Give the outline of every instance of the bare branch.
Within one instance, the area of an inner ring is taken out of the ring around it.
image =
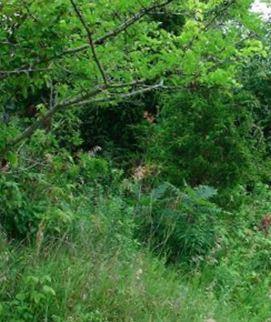
[[[42,127],[43,127],[44,123],[48,120],[61,109],[69,106],[76,105],[83,100],[96,95],[102,91],[102,88],[96,88],[96,89],[87,94],[83,96],[79,96],[74,98],[55,105],[46,113],[40,118],[38,119],[31,125],[19,136],[10,142],[9,146],[15,146],[22,141],[30,137],[34,134],[36,130]]]
[[[8,41],[1,41],[0,44],[1,45],[14,47],[19,45],[18,44],[10,41],[11,40],[6,40]]]
[[[144,82],[144,80],[136,80],[131,82],[125,83],[114,83],[107,86],[108,89],[114,88],[118,88],[131,87],[137,85],[143,84]]]
[[[6,76],[12,75],[16,75],[24,73],[32,73],[36,72],[47,71],[51,69],[52,68],[48,67],[46,68],[32,68],[20,69],[20,68],[13,70],[0,70],[0,79],[4,78]]]
[[[153,85],[146,86],[137,90],[127,93],[111,95],[109,94],[108,96],[104,97],[90,99],[86,100],[82,100],[81,102],[78,102],[77,106],[82,106],[88,104],[94,103],[111,102],[122,99],[127,99],[131,97],[135,96],[148,92],[159,89],[163,89],[163,82],[160,82],[160,83]]]
[[[73,106],[77,106],[77,107],[96,102],[106,102],[113,101],[119,99],[124,99],[146,92],[160,88],[163,86],[162,81],[158,84],[144,87],[138,90],[123,94],[107,95],[109,96],[102,97],[95,99],[96,96],[108,90],[108,88],[122,88],[134,86],[143,83],[140,81],[132,81],[134,82],[119,84],[105,85],[101,85],[96,87],[88,93],[84,95],[80,95],[65,101],[59,103],[55,105],[50,109],[42,116],[38,119],[31,125],[20,135],[9,143],[8,146],[10,147],[18,145],[21,142],[31,137],[36,131],[38,129],[43,127],[47,120],[51,119],[57,112],[65,108]]]

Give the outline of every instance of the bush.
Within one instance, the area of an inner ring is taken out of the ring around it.
[[[178,186],[183,186],[185,182],[193,186],[202,185],[208,185],[218,188],[233,188],[239,184],[255,183],[260,177],[265,164],[261,158],[265,149],[265,144],[261,138],[261,133],[254,135],[252,107],[254,103],[251,97],[239,90],[233,95],[226,95],[218,90],[213,91],[206,88],[193,93],[185,92],[170,96],[165,96],[162,111],[157,125],[152,128],[152,139],[148,135],[149,158],[160,165],[161,173],[164,179]]]
[[[0,172],[0,190],[4,192],[0,196],[1,210],[0,208],[1,224],[9,237],[21,239],[29,238],[32,239],[39,234],[58,235],[73,229],[75,221],[78,221],[78,209],[80,204],[86,204],[86,199],[83,193],[89,190],[89,198],[95,199],[96,191],[101,183],[110,182],[110,170],[108,164],[105,160],[93,157],[85,153],[78,154],[77,159],[72,157],[66,150],[61,149],[56,153],[53,149],[41,151],[34,146],[27,149],[20,156],[20,161],[17,165],[9,163],[10,171]]]
[[[148,196],[140,198],[136,219],[139,226],[138,234],[143,241],[147,243],[158,253],[166,257],[171,261],[189,261],[191,262],[201,260],[203,256],[207,254],[215,244],[218,231],[217,232],[216,222],[222,210],[208,200],[217,193],[213,188],[205,186],[201,186],[195,189],[187,188],[183,192],[170,184],[165,183],[153,190]]]

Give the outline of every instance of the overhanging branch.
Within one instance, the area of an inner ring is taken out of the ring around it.
[[[86,31],[88,37],[89,45],[91,49],[94,60],[101,74],[105,84],[107,84],[107,79],[103,68],[101,63],[98,58],[93,40],[92,35],[92,33],[89,28],[84,18],[79,9],[75,3],[74,0],[70,0],[71,3],[81,23]]]
[[[106,85],[102,85],[95,88],[88,93],[84,95],[80,95],[65,101],[59,103],[54,105],[50,110],[38,119],[31,125],[20,135],[8,144],[8,148],[13,147],[17,145],[21,142],[31,137],[35,133],[37,129],[42,128],[46,121],[50,119],[59,111],[65,108],[73,106],[79,107],[88,104],[93,103],[106,102],[110,102],[121,99],[126,99],[130,97],[161,88],[163,88],[163,82],[153,85],[147,85],[138,89],[127,93],[111,95],[108,91],[111,88],[118,88],[133,87],[137,85],[143,83],[140,81],[134,81],[129,83]],[[97,97],[98,95],[104,93],[104,97]]]
[[[139,21],[145,16],[152,13],[157,10],[159,10],[173,2],[175,0],[168,0],[161,3],[156,3],[146,8],[143,8],[124,21],[116,27],[106,33],[102,36],[96,39],[93,39],[93,45],[97,46],[102,45],[109,40],[114,38],[134,24]],[[51,57],[45,59],[43,58],[39,59],[34,63],[30,66],[28,65],[24,65],[20,67],[13,71],[3,71],[0,75],[0,79],[6,78],[15,74],[25,73],[25,71],[31,69],[31,72],[39,71],[37,70],[39,69],[31,67],[34,65],[38,66],[37,65],[60,59],[67,55],[73,54],[85,51],[89,48],[89,44],[85,44],[77,47],[68,49]]]

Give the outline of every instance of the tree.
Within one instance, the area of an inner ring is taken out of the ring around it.
[[[60,0],[45,4],[41,1],[17,0],[2,2],[1,30],[0,34],[1,54],[0,87],[2,112],[6,121],[1,132],[6,132],[0,147],[3,152],[7,151],[33,135],[37,129],[47,125],[56,114],[64,115],[70,107],[81,108],[90,104],[102,104],[115,103],[154,90],[161,89],[173,91],[183,88],[190,90],[199,86],[222,86],[227,91],[239,85],[235,78],[240,61],[244,62],[245,57],[264,51],[255,34],[260,31],[259,23],[249,11],[251,1],[244,0],[212,1],[207,3],[193,0],[184,3],[178,0],[152,1],[118,1],[113,3],[103,0],[94,2],[69,0]],[[181,16],[181,26],[177,31],[165,27],[165,22],[160,22],[164,16]],[[7,119],[21,118],[32,115],[31,123],[23,121],[14,129]]]

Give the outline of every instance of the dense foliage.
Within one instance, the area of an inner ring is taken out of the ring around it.
[[[270,61],[270,32],[268,24],[251,10],[252,0],[188,0],[95,1],[79,0],[1,0],[0,5],[0,209],[0,321],[87,321],[260,321],[269,321],[271,317],[270,302],[271,272],[270,251],[271,202],[270,179],[271,132]]]

